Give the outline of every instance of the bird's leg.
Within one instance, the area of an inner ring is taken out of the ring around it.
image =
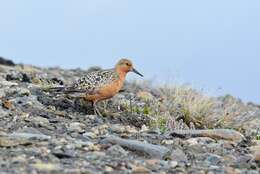
[[[95,101],[91,104],[93,105],[94,113],[95,115],[102,116],[102,115],[99,110],[97,106],[97,102]]]
[[[94,114],[95,116],[96,114],[96,109],[95,111],[94,101],[91,102]]]

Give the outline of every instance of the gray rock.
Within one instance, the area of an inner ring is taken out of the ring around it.
[[[183,162],[187,163],[188,161],[186,154],[180,149],[175,149],[177,150],[173,150],[171,153],[171,157],[170,155],[171,160],[179,162]]]
[[[31,144],[31,142],[25,139],[21,139],[6,137],[0,137],[0,147],[12,147],[22,145],[26,145]]]
[[[80,133],[85,132],[84,127],[85,129],[85,125],[83,123],[77,122],[72,122],[74,123],[70,123],[68,127],[68,130],[72,132],[79,132]]]
[[[170,168],[174,168],[177,167],[178,163],[177,161],[169,161],[169,166]]]
[[[112,146],[108,149],[107,150],[106,154],[107,152],[107,156],[108,155],[115,157],[126,157],[128,154],[129,153],[125,150],[119,145],[114,145]]]
[[[50,125],[49,124],[49,120],[47,118],[39,117],[41,116],[36,116],[34,117],[30,117],[30,119],[28,119],[29,121],[37,125],[44,126]]]
[[[23,133],[15,132],[13,133],[8,135],[8,137],[16,139],[20,139],[33,140],[39,140],[43,141],[51,139],[51,136],[48,136],[43,134],[27,133]]]
[[[109,129],[114,132],[117,133],[124,133],[126,131],[124,126],[119,124],[113,124],[111,125],[110,125]]]
[[[223,159],[219,156],[215,154],[209,154],[211,153],[207,154],[206,155],[206,161],[207,161],[212,165],[218,165],[223,162]]]
[[[82,135],[87,138],[95,139],[97,136],[95,133],[92,132],[87,132]]]
[[[53,172],[61,170],[61,167],[57,164],[47,163],[43,162],[40,162],[36,163],[31,165],[31,166],[41,172]]]
[[[0,110],[0,118],[3,118],[9,115],[10,114],[6,111],[2,110]]]
[[[169,149],[163,146],[150,144],[148,143],[144,143],[140,141],[134,140],[130,140],[124,139],[117,137],[113,136],[109,136],[102,141],[102,143],[108,143],[117,144],[123,147],[125,147],[131,150],[140,152],[145,153],[149,155],[154,158],[156,158],[163,159],[170,151]]]

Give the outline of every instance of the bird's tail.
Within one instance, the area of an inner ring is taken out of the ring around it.
[[[43,91],[53,93],[63,93],[64,92],[66,88],[64,87],[50,87],[52,88],[47,88],[43,89]]]
[[[82,90],[76,89],[72,87],[50,87],[52,88],[42,89],[46,92],[58,94],[62,94],[61,93],[65,94],[78,93],[83,93],[86,91]]]

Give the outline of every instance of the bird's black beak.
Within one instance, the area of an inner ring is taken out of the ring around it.
[[[142,78],[143,76],[143,75],[137,71],[137,70],[133,68],[132,71],[133,72],[141,76]]]

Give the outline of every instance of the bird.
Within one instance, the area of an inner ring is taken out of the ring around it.
[[[83,94],[82,97],[85,101],[91,102],[95,115],[99,115],[102,116],[97,106],[97,102],[111,98],[119,92],[122,88],[124,84],[127,74],[131,72],[135,73],[142,77],[144,76],[135,69],[133,64],[131,60],[124,58],[120,59],[112,69],[100,70],[90,72],[86,73],[83,77],[81,77],[75,82],[72,85],[68,86],[57,87],[51,88],[51,90],[57,92],[61,93],[68,94],[78,93]]]

